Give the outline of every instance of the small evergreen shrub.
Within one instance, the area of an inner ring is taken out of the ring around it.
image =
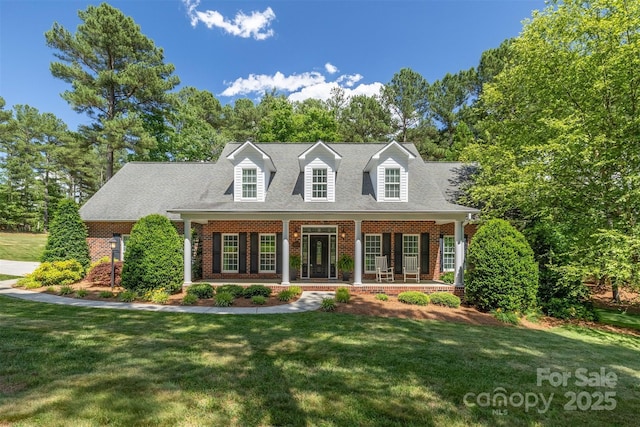
[[[86,280],[93,285],[98,286],[111,287],[111,264],[109,259],[106,263],[99,263],[94,266],[90,270],[86,277]],[[114,286],[121,286],[121,278],[123,266],[123,261],[116,261],[114,264]]]
[[[47,262],[62,261],[74,259],[81,265],[81,274],[90,266],[90,256],[89,247],[87,241],[88,236],[86,226],[82,220],[79,213],[78,205],[72,200],[67,199],[59,202],[50,225],[46,245],[41,260],[43,262]]]
[[[599,316],[594,307],[591,301],[584,301],[567,297],[568,298],[551,298],[551,300],[544,304],[543,309],[549,316],[565,320],[576,319],[595,321],[599,320]]]
[[[206,283],[199,283],[190,285],[187,289],[187,295],[194,295],[198,299],[208,299],[213,297],[214,293],[214,289],[210,284]]]
[[[250,298],[254,296],[258,296],[269,297],[272,291],[269,287],[262,285],[251,285],[243,290],[243,294],[245,298]]]
[[[175,293],[181,290],[183,282],[183,242],[172,223],[164,216],[157,214],[153,214],[142,218],[133,226],[124,256],[124,263],[122,271],[122,286],[126,289],[134,291],[145,292],[161,289],[169,293]]]
[[[278,293],[277,297],[279,301],[285,301],[283,302],[289,301],[295,297],[295,295],[288,289],[286,289]]]
[[[230,293],[234,298],[238,298],[242,296],[244,291],[243,287],[239,285],[229,284],[224,284],[226,285],[218,286],[216,289],[216,294],[219,293]]]
[[[388,295],[387,295],[383,293],[379,293],[375,295],[375,299],[377,300],[384,301],[388,301],[389,298]]]
[[[66,260],[64,261],[43,262],[34,272],[29,275],[35,282],[39,282],[41,286],[60,285],[69,285],[82,279],[83,275],[83,267],[77,260]]]
[[[23,287],[26,289],[34,289],[39,288],[43,286],[40,282],[35,281],[31,273],[28,275],[18,280],[15,286],[18,287]]]
[[[104,290],[99,292],[99,297],[105,299],[112,298],[114,297],[114,293],[113,292]]]
[[[60,294],[58,295],[69,295],[73,293],[74,291],[72,287],[68,285],[65,285],[61,286],[58,293]]]
[[[169,294],[164,288],[155,289],[150,291],[145,294],[145,299],[155,304],[161,304],[163,305],[167,303],[169,299]]]
[[[258,305],[263,305],[266,303],[267,299],[265,296],[261,295],[254,295],[251,299],[252,303]]]
[[[85,289],[80,289],[75,292],[75,297],[78,298],[83,298],[87,296],[88,295],[88,291]]]
[[[449,307],[453,308],[457,308],[460,306],[461,302],[460,298],[450,293],[446,292],[436,292],[429,295],[431,303],[437,305]]]
[[[321,309],[324,311],[334,311],[336,308],[336,302],[334,298],[323,298],[321,302]]]
[[[46,288],[46,292],[49,293],[57,293],[56,288],[54,286],[50,286]]]
[[[449,284],[453,284],[455,281],[455,273],[452,271],[448,272],[446,272],[440,275],[440,280],[441,280],[445,283]]]
[[[293,285],[288,287],[288,290],[292,292],[295,296],[300,296],[302,293],[302,287],[297,285]]]
[[[124,302],[131,302],[135,301],[137,297],[137,293],[133,291],[126,290],[122,292],[118,295],[118,297],[119,301]]]
[[[523,235],[505,220],[495,219],[488,221],[480,227],[469,247],[467,261],[467,272],[465,288],[465,296],[468,301],[482,311],[488,311],[500,308],[504,312],[524,312],[531,308],[535,305],[538,288],[538,267],[531,248]]]
[[[335,299],[337,302],[344,303],[348,303],[350,299],[350,293],[348,288],[344,287],[340,287],[336,289],[335,295]]]
[[[428,304],[430,300],[428,295],[422,292],[414,291],[406,291],[398,294],[398,301],[408,304],[424,306]]]
[[[216,291],[215,301],[215,305],[221,307],[227,307],[232,305],[234,299],[234,295],[229,292],[222,292],[218,291],[217,293]]]
[[[499,308],[491,311],[491,312],[496,319],[504,323],[515,325],[517,325],[520,323],[520,319],[518,313],[510,311],[504,311]]]
[[[182,305],[191,305],[195,304],[198,300],[199,299],[197,295],[193,293],[187,293],[183,298],[181,302]]]

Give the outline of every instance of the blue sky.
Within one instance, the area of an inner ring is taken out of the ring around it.
[[[505,39],[519,35],[523,20],[530,17],[532,10],[545,8],[544,0],[323,0],[281,0],[259,1],[225,0],[116,0],[107,2],[135,20],[143,33],[164,50],[166,62],[174,64],[182,87],[191,86],[212,92],[224,105],[239,97],[247,97],[257,101],[264,92],[275,88],[295,101],[310,97],[327,98],[332,87],[341,86],[350,94],[374,94],[403,67],[410,67],[432,82],[446,74],[476,66],[482,52],[497,46]],[[0,0],[0,93],[9,108],[16,104],[28,104],[44,112],[52,112],[65,121],[71,129],[89,122],[87,118],[72,111],[59,95],[70,86],[50,76],[49,65],[54,58],[52,49],[46,47],[44,35],[56,21],[72,32],[81,24],[76,11],[101,3],[84,0]]]

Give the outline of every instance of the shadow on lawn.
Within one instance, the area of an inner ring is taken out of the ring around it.
[[[563,393],[568,390],[536,385],[536,369],[548,367],[560,371],[573,371],[581,366],[594,371],[601,367],[626,366],[630,372],[639,372],[640,340],[632,340],[621,346],[606,335],[576,335],[570,330],[554,332],[343,315],[332,313],[308,313],[293,315],[244,316],[187,315],[78,309],[3,299],[0,314],[0,357],[4,362],[0,367],[0,384],[23,383],[24,388],[7,393],[0,390],[0,421],[54,425],[85,423],[136,425],[144,424],[267,425],[428,425],[480,423],[493,425],[626,424],[636,417],[632,406],[640,379],[619,371],[618,410],[613,412],[565,412],[563,406],[566,400],[554,402],[549,413],[525,412],[523,408],[509,408],[507,416],[491,412],[493,408],[467,407],[462,403],[465,393],[491,392],[499,386],[510,392]]]

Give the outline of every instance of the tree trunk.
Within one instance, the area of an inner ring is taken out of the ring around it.
[[[113,175],[114,157],[114,151],[111,145],[107,145],[107,155],[106,176],[106,181],[110,180]]]
[[[619,304],[621,303],[620,293],[619,288],[617,284],[612,284],[612,302]]]

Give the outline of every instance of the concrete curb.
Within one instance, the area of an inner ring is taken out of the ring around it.
[[[131,303],[87,300],[77,299],[30,291],[12,287],[18,280],[12,280],[0,281],[0,295],[37,302],[88,308],[100,308],[179,313],[214,314],[285,314],[319,310],[323,298],[332,297],[335,292],[313,291],[305,291],[298,300],[292,303],[283,305],[266,307],[204,307],[182,306],[172,306],[142,303]]]

